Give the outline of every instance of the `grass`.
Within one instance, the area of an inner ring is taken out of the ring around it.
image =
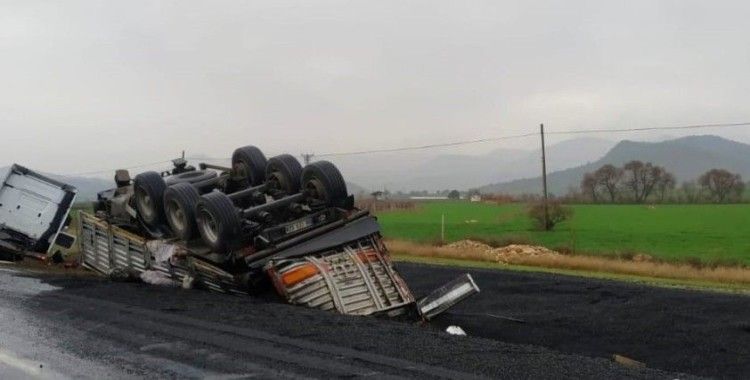
[[[527,242],[558,250],[580,254],[616,256],[631,256],[636,253],[644,253],[665,261],[684,261],[706,264],[750,265],[750,204],[714,205],[573,205],[574,215],[572,219],[561,224],[553,232],[535,231],[531,220],[525,215],[525,206],[520,204],[495,205],[457,201],[440,201],[426,203],[416,210],[386,212],[378,215],[385,238],[425,243],[433,242],[440,239],[441,216],[445,215],[445,240],[449,242],[473,237],[484,239],[512,242]]]
[[[750,288],[750,268],[740,267],[701,267],[685,263],[677,263],[646,261],[635,261],[627,259],[615,259],[607,257],[576,255],[545,254],[533,256],[525,255],[505,256],[504,260],[509,260],[507,264],[587,272],[608,273],[641,277],[717,283],[733,284]],[[495,255],[485,249],[477,248],[463,248],[459,249],[448,246],[439,247],[410,242],[390,240],[387,246],[394,252],[409,255],[414,257],[433,258],[443,258],[492,263],[497,263]]]

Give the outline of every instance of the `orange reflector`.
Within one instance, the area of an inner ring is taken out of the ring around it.
[[[281,279],[283,283],[286,287],[290,287],[319,273],[318,269],[314,265],[310,263],[306,263],[295,268],[289,271],[282,274]]]
[[[373,250],[364,250],[358,252],[357,255],[359,259],[362,263],[367,263],[373,261],[373,262],[378,261],[378,257],[376,252]]]

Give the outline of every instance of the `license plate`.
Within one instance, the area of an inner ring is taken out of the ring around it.
[[[304,229],[312,225],[313,223],[312,218],[305,218],[305,219],[298,221],[295,222],[286,226],[285,229],[285,233],[288,234],[296,232]]]

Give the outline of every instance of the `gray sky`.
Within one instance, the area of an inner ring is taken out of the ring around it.
[[[3,130],[0,166],[16,161],[36,169],[67,174],[169,159],[181,150],[225,158],[236,146],[254,144],[271,153],[344,151],[470,139],[534,131],[542,121],[552,130],[583,128],[614,128],[750,121],[750,3],[746,1],[535,1],[531,2],[427,1],[311,2],[261,1],[1,1],[0,8],[0,126]],[[750,127],[708,132],[750,142]],[[673,132],[644,135],[609,135],[602,138],[654,139]]]

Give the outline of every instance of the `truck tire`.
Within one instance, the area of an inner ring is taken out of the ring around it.
[[[197,228],[203,241],[216,253],[225,253],[234,248],[241,231],[241,223],[238,210],[227,195],[217,191],[201,196],[196,206],[195,212]]]
[[[164,193],[164,210],[167,222],[175,236],[185,241],[189,241],[195,237],[197,232],[197,227],[195,219],[195,207],[200,199],[200,195],[197,190],[192,184],[183,182],[167,187]]]
[[[168,186],[174,185],[180,183],[194,183],[215,178],[218,174],[214,171],[206,170],[195,170],[173,175],[166,177],[165,181]]]
[[[340,206],[348,196],[346,185],[342,175],[335,165],[328,161],[316,161],[306,166],[303,171],[302,176],[302,181],[306,191],[314,198],[324,202],[330,206]]]
[[[237,149],[233,152],[232,159],[232,166],[233,170],[238,177],[242,178],[243,186],[246,187],[257,186],[261,184],[265,181],[265,169],[267,165],[267,160],[263,153],[256,146],[246,146]]]
[[[265,170],[266,182],[271,188],[284,191],[288,195],[295,194],[300,191],[301,183],[302,167],[298,160],[293,156],[289,154],[283,154],[269,159]]]
[[[135,203],[138,216],[145,225],[151,228],[157,229],[164,224],[163,196],[167,186],[160,174],[156,172],[151,171],[137,175],[134,181]]]

